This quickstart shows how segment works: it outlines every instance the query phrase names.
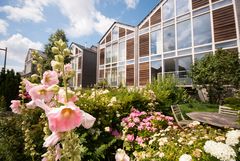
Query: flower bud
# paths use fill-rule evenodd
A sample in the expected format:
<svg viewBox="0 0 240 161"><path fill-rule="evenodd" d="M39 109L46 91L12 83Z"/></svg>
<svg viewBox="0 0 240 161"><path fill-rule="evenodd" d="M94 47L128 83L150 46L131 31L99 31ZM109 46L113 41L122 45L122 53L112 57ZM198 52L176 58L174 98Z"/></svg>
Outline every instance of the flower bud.
<svg viewBox="0 0 240 161"><path fill-rule="evenodd" d="M34 80L37 80L39 76L37 74L33 74L32 76L31 74L31 78Z"/></svg>
<svg viewBox="0 0 240 161"><path fill-rule="evenodd" d="M64 62L64 57L61 55L55 55L55 60L58 62Z"/></svg>
<svg viewBox="0 0 240 161"><path fill-rule="evenodd" d="M63 55L65 56L69 56L70 54L70 50L67 48L66 47L63 51Z"/></svg>
<svg viewBox="0 0 240 161"><path fill-rule="evenodd" d="M34 60L33 59L32 64L37 64L37 62L38 61Z"/></svg>
<svg viewBox="0 0 240 161"><path fill-rule="evenodd" d="M60 45L60 49L63 50L67 48L67 44L65 42L61 41Z"/></svg>
<svg viewBox="0 0 240 161"><path fill-rule="evenodd" d="M49 87L48 86L47 90L50 91L57 93L59 90L59 86L57 85L53 85Z"/></svg>
<svg viewBox="0 0 240 161"><path fill-rule="evenodd" d="M52 47L52 51L54 54L58 54L59 53L59 49L56 47Z"/></svg>

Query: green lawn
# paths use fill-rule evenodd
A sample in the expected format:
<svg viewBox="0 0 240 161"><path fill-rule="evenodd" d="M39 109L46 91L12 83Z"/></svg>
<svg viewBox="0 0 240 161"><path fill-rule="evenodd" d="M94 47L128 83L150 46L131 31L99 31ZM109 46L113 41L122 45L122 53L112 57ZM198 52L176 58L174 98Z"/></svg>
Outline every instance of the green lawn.
<svg viewBox="0 0 240 161"><path fill-rule="evenodd" d="M190 103L186 104L181 104L180 107L182 112L185 117L186 115L186 113L193 112L199 112L197 111L204 112L218 112L219 105L204 103Z"/></svg>

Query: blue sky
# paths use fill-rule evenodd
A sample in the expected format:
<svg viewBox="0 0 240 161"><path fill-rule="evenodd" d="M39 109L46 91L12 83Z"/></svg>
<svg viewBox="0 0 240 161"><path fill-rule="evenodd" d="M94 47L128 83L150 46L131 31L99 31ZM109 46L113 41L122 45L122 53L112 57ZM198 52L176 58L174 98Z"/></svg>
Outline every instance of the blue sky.
<svg viewBox="0 0 240 161"><path fill-rule="evenodd" d="M44 44L46 44L51 33L53 33L58 29L62 29L66 32L69 43L74 42L84 45L86 42L87 46L95 45L112 24L115 20L116 21L133 25L137 25L153 8L160 0L0 0L0 48L8 47L8 51L7 68L22 72L26 54L29 48L43 49ZM4 60L4 52L0 50L0 68L2 68Z"/></svg>

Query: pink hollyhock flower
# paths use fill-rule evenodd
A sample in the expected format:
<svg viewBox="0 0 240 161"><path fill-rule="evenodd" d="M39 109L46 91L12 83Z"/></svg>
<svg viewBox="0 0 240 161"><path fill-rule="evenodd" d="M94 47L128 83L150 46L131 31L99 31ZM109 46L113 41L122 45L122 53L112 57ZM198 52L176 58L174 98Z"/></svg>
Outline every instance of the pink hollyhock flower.
<svg viewBox="0 0 240 161"><path fill-rule="evenodd" d="M66 73L69 73L73 71L72 66L71 64L66 64L65 66L64 64L64 69Z"/></svg>
<svg viewBox="0 0 240 161"><path fill-rule="evenodd" d="M68 101L67 101L66 97L66 93L64 89L62 87L59 91L57 97L56 95L56 99L57 99L59 103L66 104L67 102L75 102L79 99L78 98L74 93L74 92L69 89L68 90Z"/></svg>
<svg viewBox="0 0 240 161"><path fill-rule="evenodd" d="M61 106L60 108L50 108L50 111L46 114L48 119L49 125L50 130L53 132L64 132L69 131L81 125L83 120L83 114L82 112L74 103L70 102L65 106Z"/></svg>
<svg viewBox="0 0 240 161"><path fill-rule="evenodd" d="M54 94L53 93L53 92L47 90L47 86L41 85L37 85L39 86L34 86L34 87L30 89L29 94L34 102L35 100L39 99L42 100L42 99L46 101L46 102L50 102Z"/></svg>
<svg viewBox="0 0 240 161"><path fill-rule="evenodd" d="M19 100L12 100L11 102L12 104L10 106L12 110L13 113L20 114L21 112L20 106L21 104Z"/></svg>
<svg viewBox="0 0 240 161"><path fill-rule="evenodd" d="M133 135L129 134L127 136L127 140L130 142L134 141L134 135L132 134Z"/></svg>
<svg viewBox="0 0 240 161"><path fill-rule="evenodd" d="M45 73L44 71L43 78L41 81L42 84L45 85L49 86L58 84L59 82L58 77L58 73L54 71L46 71Z"/></svg>
<svg viewBox="0 0 240 161"><path fill-rule="evenodd" d="M38 100L40 99L34 101L35 105L41 108L47 113L50 111L50 107L44 103L44 100Z"/></svg>
<svg viewBox="0 0 240 161"><path fill-rule="evenodd" d="M135 140L137 141L139 145L143 144L144 141L142 137L138 137L138 135Z"/></svg>
<svg viewBox="0 0 240 161"><path fill-rule="evenodd" d="M43 146L44 147L54 146L60 139L60 134L56 132L53 132L51 135L46 138L44 143Z"/></svg>
<svg viewBox="0 0 240 161"><path fill-rule="evenodd" d="M97 118L95 118L91 115L83 111L82 110L82 115L83 117L82 122L82 126L87 129L91 128L93 125L96 119Z"/></svg>
<svg viewBox="0 0 240 161"><path fill-rule="evenodd" d="M35 109L36 105L34 101L29 101L31 102L26 103L26 107L30 109Z"/></svg>
<svg viewBox="0 0 240 161"><path fill-rule="evenodd" d="M115 160L118 161L130 161L130 157L126 154L124 150L120 149L118 149L116 155L115 156Z"/></svg>
<svg viewBox="0 0 240 161"><path fill-rule="evenodd" d="M24 79L23 82L25 84L25 88L28 93L29 93L30 89L34 87L35 86L37 85L32 83L26 79Z"/></svg>

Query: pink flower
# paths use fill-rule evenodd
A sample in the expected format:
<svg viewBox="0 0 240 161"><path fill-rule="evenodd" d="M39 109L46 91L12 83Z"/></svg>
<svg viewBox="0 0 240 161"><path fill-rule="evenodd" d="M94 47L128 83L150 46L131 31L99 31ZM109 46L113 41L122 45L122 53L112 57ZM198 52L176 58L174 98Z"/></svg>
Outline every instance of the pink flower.
<svg viewBox="0 0 240 161"><path fill-rule="evenodd" d="M70 64L66 64L65 66L64 64L64 69L66 73L72 72L72 65Z"/></svg>
<svg viewBox="0 0 240 161"><path fill-rule="evenodd" d="M53 132L64 132L69 131L75 128L80 126L83 120L83 114L82 112L74 103L70 102L65 106L61 106L60 108L50 108L50 111L46 114L48 118L49 126L50 130Z"/></svg>
<svg viewBox="0 0 240 161"><path fill-rule="evenodd" d="M30 109L35 109L36 105L34 101L30 101L29 103L26 103L26 107Z"/></svg>
<svg viewBox="0 0 240 161"><path fill-rule="evenodd" d="M116 155L115 156L115 160L118 161L130 161L130 157L126 154L124 150L120 149L118 149Z"/></svg>
<svg viewBox="0 0 240 161"><path fill-rule="evenodd" d="M46 71L45 73L44 71L43 78L41 81L42 84L45 85L49 86L58 84L59 82L58 77L58 73L54 71Z"/></svg>
<svg viewBox="0 0 240 161"><path fill-rule="evenodd" d="M119 136L120 138L120 134L117 130L113 130L115 131L112 131L112 135L118 138Z"/></svg>
<svg viewBox="0 0 240 161"><path fill-rule="evenodd" d="M59 144L58 143L55 147L55 152L56 158L55 156L55 161L59 161L61 158L61 149Z"/></svg>
<svg viewBox="0 0 240 161"><path fill-rule="evenodd" d="M138 135L135 140L137 141L139 145L143 144L143 143L144 139L143 141L142 137L138 137Z"/></svg>
<svg viewBox="0 0 240 161"><path fill-rule="evenodd" d="M46 86L42 85L37 85L39 86L34 86L34 87L30 89L29 94L34 102L35 100L39 99L42 100L42 99L46 101L46 102L50 102L54 94L53 93L53 92L48 91Z"/></svg>
<svg viewBox="0 0 240 161"><path fill-rule="evenodd" d="M21 113L20 109L21 111L20 106L21 104L19 100L12 100L11 103L13 103L9 106L11 107L13 113L20 114Z"/></svg>
<svg viewBox="0 0 240 161"><path fill-rule="evenodd" d="M135 123L131 122L129 123L128 124L128 128L131 128L135 126Z"/></svg>
<svg viewBox="0 0 240 161"><path fill-rule="evenodd" d="M44 147L54 146L60 139L60 134L55 132L54 131L51 135L46 138L44 143L43 146Z"/></svg>
<svg viewBox="0 0 240 161"><path fill-rule="evenodd" d="M141 120L137 117L136 117L132 120L136 123L139 123L140 121Z"/></svg>
<svg viewBox="0 0 240 161"><path fill-rule="evenodd" d="M59 91L57 97L56 95L56 99L57 99L59 103L66 104L67 102L75 102L79 99L78 98L75 94L74 92L69 89L68 90L68 101L67 101L66 97L66 93L64 89L62 87Z"/></svg>
<svg viewBox="0 0 240 161"><path fill-rule="evenodd" d="M23 82L25 85L26 90L29 94L30 89L34 87L35 85L36 87L36 84L32 84L31 82L26 79L24 79Z"/></svg>
<svg viewBox="0 0 240 161"><path fill-rule="evenodd" d="M127 136L127 140L131 142L134 141L134 135L132 134L133 135L129 134Z"/></svg>
<svg viewBox="0 0 240 161"><path fill-rule="evenodd" d="M96 119L97 118L95 118L91 115L83 111L82 112L83 115L81 116L83 116L82 125L84 128L88 129L92 127Z"/></svg>

